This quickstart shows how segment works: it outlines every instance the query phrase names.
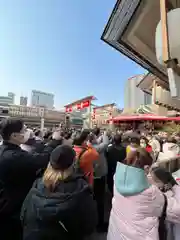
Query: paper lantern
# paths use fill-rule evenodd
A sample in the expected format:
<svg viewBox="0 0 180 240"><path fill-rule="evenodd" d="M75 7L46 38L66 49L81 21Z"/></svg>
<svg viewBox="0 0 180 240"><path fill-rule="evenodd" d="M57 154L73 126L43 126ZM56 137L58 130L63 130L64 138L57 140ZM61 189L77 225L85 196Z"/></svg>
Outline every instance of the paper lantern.
<svg viewBox="0 0 180 240"><path fill-rule="evenodd" d="M180 33L179 29L180 17L180 8L177 8L172 10L167 13L168 29L169 43L170 51L170 55L171 59L177 59L180 64ZM157 26L156 31L156 40L155 38L156 53L157 61L162 65L164 65L163 58L163 47L162 34L162 30L161 21L160 21Z"/></svg>

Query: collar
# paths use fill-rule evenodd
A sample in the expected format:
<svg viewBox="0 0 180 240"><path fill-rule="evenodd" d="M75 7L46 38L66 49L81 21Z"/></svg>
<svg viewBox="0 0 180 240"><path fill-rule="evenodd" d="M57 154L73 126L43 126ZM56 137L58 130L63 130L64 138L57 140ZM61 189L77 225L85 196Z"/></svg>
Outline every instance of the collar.
<svg viewBox="0 0 180 240"><path fill-rule="evenodd" d="M15 144L11 143L7 141L3 141L3 144L2 145L6 146L13 149L21 149L21 147Z"/></svg>

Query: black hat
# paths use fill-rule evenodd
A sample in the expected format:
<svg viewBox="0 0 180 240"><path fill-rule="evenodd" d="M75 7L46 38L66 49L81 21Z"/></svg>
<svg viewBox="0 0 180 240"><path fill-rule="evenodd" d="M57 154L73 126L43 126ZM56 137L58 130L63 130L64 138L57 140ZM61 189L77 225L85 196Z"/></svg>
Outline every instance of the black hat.
<svg viewBox="0 0 180 240"><path fill-rule="evenodd" d="M65 170L69 168L73 163L75 160L75 156L76 156L75 152L72 148L72 147L66 145L62 145L57 147L56 147L51 154L50 161L51 166L55 169L60 170Z"/></svg>

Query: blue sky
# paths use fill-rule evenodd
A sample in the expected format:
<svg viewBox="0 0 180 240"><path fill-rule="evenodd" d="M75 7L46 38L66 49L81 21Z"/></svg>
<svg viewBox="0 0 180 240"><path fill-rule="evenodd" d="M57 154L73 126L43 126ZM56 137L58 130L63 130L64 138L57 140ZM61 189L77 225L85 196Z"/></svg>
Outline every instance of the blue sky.
<svg viewBox="0 0 180 240"><path fill-rule="evenodd" d="M100 38L116 0L93 0L89 1L83 0L0 0L0 87L0 94L5 96L9 90L16 94L16 103L18 103L21 94L26 95L30 98L31 89L34 89L55 93L55 105L57 108L87 95L95 95L98 99L97 103L104 104L114 102L123 107L123 101L124 83L130 77L136 74L143 73L143 69L101 41Z"/></svg>

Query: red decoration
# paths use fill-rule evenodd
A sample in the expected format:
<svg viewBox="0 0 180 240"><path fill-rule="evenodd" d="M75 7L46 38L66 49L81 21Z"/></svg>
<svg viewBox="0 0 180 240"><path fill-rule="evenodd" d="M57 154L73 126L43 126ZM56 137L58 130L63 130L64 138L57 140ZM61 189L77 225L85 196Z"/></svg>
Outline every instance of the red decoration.
<svg viewBox="0 0 180 240"><path fill-rule="evenodd" d="M82 108L86 108L90 106L90 101L88 100L83 102L82 103Z"/></svg>
<svg viewBox="0 0 180 240"><path fill-rule="evenodd" d="M73 111L74 106L76 110L80 110L86 108L88 108L90 106L91 102L90 100L86 100L86 101L81 102L75 105L73 105L69 107L70 106L66 107L66 112L68 112L68 113Z"/></svg>
<svg viewBox="0 0 180 240"><path fill-rule="evenodd" d="M69 112L67 113L72 112L72 107L66 107L66 112Z"/></svg>
<svg viewBox="0 0 180 240"><path fill-rule="evenodd" d="M78 103L76 107L78 109L76 110L81 110L82 108L81 103Z"/></svg>

